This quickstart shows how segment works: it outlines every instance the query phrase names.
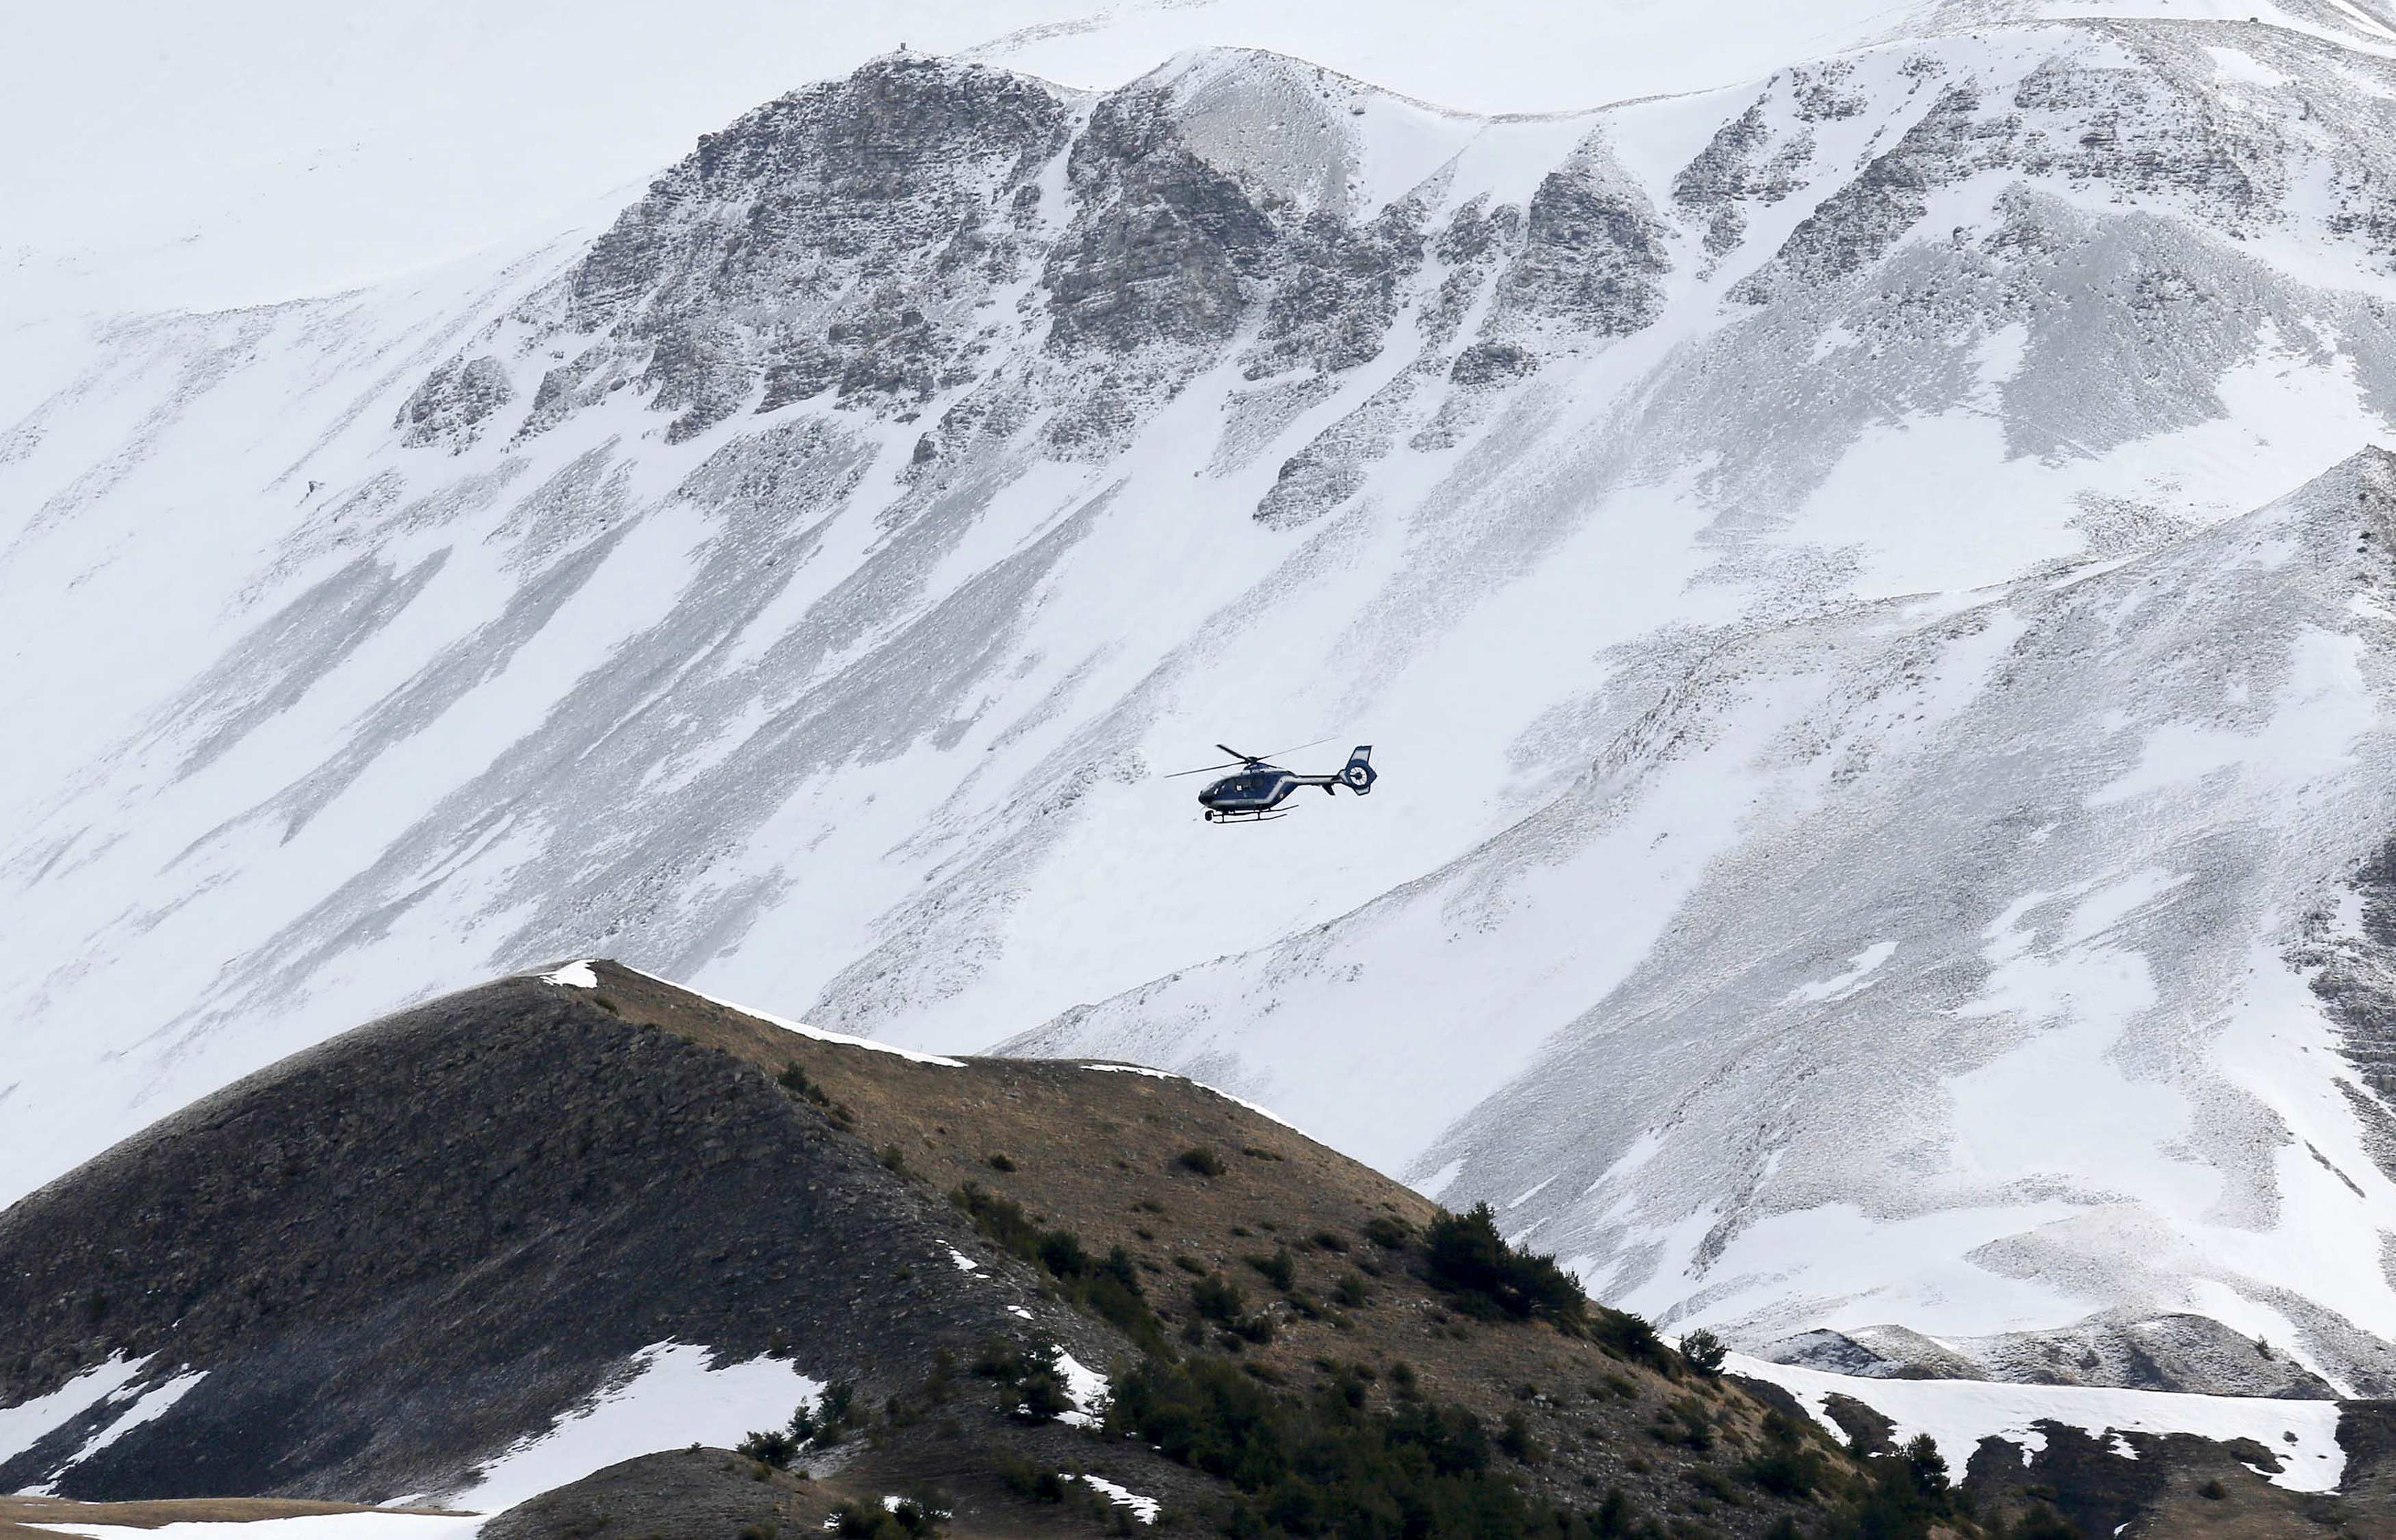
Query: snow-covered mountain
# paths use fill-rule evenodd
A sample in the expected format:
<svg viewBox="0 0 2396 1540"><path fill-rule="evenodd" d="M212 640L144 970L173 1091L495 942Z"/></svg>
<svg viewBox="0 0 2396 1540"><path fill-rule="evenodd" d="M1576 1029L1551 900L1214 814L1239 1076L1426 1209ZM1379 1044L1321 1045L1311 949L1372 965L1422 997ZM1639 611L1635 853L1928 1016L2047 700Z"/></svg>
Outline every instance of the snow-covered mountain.
<svg viewBox="0 0 2396 1540"><path fill-rule="evenodd" d="M2390 470L2374 456L2396 380L2396 38L2370 9L2328 0L2235 20L1940 11L1910 35L1723 89L1552 117L1472 117L1268 53L1195 52L1107 94L906 54L768 104L703 141L600 234L354 294L247 311L20 328L0 382L0 705L20 727L5 780L0 1198L21 1193L169 1108L365 1015L531 960L594 952L903 1043L1130 1056L1196 1073L1455 1201L1486 1195L1615 1299L1761 1343L1804 1328L1897 1325L1954 1340L2190 1316L2272 1344L2342 1391L2389 1384L2396 1147L2388 1143L2382 602ZM1262 829L1204 826L1172 769L1324 737L1377 745L1379 788Z"/></svg>

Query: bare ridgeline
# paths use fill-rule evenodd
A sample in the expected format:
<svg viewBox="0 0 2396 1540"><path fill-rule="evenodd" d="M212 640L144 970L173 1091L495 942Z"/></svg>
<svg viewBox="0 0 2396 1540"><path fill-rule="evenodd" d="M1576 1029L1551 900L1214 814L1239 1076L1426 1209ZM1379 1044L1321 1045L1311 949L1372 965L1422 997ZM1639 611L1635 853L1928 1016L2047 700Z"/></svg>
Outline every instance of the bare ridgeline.
<svg viewBox="0 0 2396 1540"><path fill-rule="evenodd" d="M2131 1434L2135 1461L2070 1427L1979 1449L1958 1493L1935 1457L1890 1448L1887 1423L1857 1402L1832 1403L1844 1444L1782 1390L1686 1359L1632 1318L1591 1305L1553 1268L1239 1103L1176 1076L1070 1062L937 1058L795 1030L601 961L450 995L296 1055L169 1119L0 1215L0 1403L27 1403L110 1364L137 1364L114 1394L57 1422L0 1468L0 1485L102 1502L233 1496L473 1503L482 1467L564 1427L658 1343L700 1348L718 1364L785 1363L821 1386L797 1435L643 1456L512 1507L489 1532L507 1540L815 1533L941 1511L957 1535L1098 1533L1159 1518L1106 1492L1155 1501L1168 1530L1327 1522L1352 1510L1418 1508L1441 1533L1479 1534L1780 1533L2008 1534L2008 1524L2076 1522L2091 1534L2223 1515L2363 1534L2394 1516L2396 1417L2376 1404L2346 1408L2347 1496L2304 1496L2270 1483L2286 1450ZM106 1518L48 1503L23 1516Z"/></svg>

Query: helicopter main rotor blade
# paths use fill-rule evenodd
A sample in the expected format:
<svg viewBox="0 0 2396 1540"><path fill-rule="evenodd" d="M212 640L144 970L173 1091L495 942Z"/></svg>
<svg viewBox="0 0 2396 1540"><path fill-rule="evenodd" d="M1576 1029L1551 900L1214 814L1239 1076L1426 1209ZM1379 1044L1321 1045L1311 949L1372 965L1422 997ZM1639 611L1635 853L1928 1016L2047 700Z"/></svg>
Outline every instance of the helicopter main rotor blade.
<svg viewBox="0 0 2396 1540"><path fill-rule="evenodd" d="M1291 754L1326 743L1336 741L1336 737L1324 737L1311 742L1275 751L1263 757L1266 761L1276 760L1285 755Z"/></svg>
<svg viewBox="0 0 2396 1540"><path fill-rule="evenodd" d="M1167 773L1158 778L1177 778L1180 777L1214 772L1236 767L1250 763L1243 759L1213 766L1202 767L1178 772Z"/></svg>
<svg viewBox="0 0 2396 1540"><path fill-rule="evenodd" d="M1173 778L1248 765L1263 764L1285 754L1296 752L1336 740L1326 737L1265 756L1246 755L1228 745L1218 743L1215 747L1234 758L1221 764L1167 773L1158 778Z"/></svg>

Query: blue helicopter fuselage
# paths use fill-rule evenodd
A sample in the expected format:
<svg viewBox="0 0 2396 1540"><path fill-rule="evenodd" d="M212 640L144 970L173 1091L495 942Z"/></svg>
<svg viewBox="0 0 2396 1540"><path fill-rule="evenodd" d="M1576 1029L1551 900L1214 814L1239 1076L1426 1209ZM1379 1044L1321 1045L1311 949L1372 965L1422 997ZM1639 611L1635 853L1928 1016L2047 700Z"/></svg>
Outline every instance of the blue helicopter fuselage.
<svg viewBox="0 0 2396 1540"><path fill-rule="evenodd" d="M1200 804L1214 813L1253 813L1270 810L1287 798L1301 783L1298 777L1280 768L1268 766L1247 769L1209 783L1197 794Z"/></svg>

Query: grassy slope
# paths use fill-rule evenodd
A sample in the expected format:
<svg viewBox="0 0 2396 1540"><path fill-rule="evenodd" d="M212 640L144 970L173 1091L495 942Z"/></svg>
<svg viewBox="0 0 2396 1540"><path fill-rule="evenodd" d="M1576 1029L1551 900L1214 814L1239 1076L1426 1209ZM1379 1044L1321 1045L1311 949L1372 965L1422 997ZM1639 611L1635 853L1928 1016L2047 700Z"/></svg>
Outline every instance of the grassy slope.
<svg viewBox="0 0 2396 1540"><path fill-rule="evenodd" d="M1132 1255L1177 1351L1187 1351L1180 1330L1196 1319L1184 1257L1233 1281L1277 1329L1270 1345L1240 1345L1238 1361L1294 1389L1324 1382L1323 1361L1367 1364L1376 1371L1375 1401L1388 1405L1392 1367L1411 1365L1426 1396L1470 1408L1495 1427L1515 1412L1553 1454L1537 1465L1504 1461L1528 1488L1580 1507L1617 1486L1645 1513L1704 1518L1727 1533L1761 1533L1787 1507L1744 1486L1729 1474L1762 1440L1766 1406L1736 1385L1666 1374L1535 1322L1471 1321L1416 1273L1419 1248L1385 1249L1364 1239L1368 1223L1391 1217L1417 1231L1440 1211L1423 1197L1252 1110L1184 1080L1093 1070L1067 1062L974 1058L958 1069L802 1037L603 962L594 999L625 1019L658 1027L738 1056L772 1075L796 1064L870 1148L895 1152L904 1178L945 1194L969 1182L1020 1203L1045 1226L1073 1231L1096 1255L1120 1245ZM1701 1454L1659 1441L1647 1431L1665 1405L1696 1397L1716 1426L1715 1447ZM935 1473L954 1449L925 1460L894 1437L884 1461L893 1477ZM1295 1289L1280 1291L1246 1260L1288 1249ZM1341 1279L1361 1276L1369 1302L1350 1309L1332 1305ZM1221 1175L1203 1176L1178 1162L1196 1148L1219 1156ZM1183 1473L1149 1471L1142 1478L1202 1498ZM1092 1453L1121 1458L1076 1434L1059 1454ZM1736 1506L1704 1490L1702 1480L1737 1494ZM1318 1318L1309 1320L1291 1294L1311 1296ZM1222 1334L1209 1330L1205 1352L1224 1351Z"/></svg>

